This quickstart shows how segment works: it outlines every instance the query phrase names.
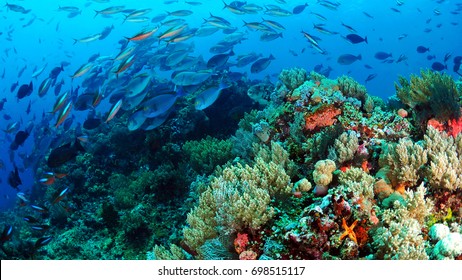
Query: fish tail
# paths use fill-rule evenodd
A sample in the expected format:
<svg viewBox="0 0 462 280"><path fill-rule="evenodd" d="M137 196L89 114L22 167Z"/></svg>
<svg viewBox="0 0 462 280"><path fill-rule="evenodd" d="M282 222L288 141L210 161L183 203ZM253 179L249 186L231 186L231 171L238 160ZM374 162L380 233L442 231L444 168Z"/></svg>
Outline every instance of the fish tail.
<svg viewBox="0 0 462 280"><path fill-rule="evenodd" d="M368 44L368 40L366 35L364 39L364 40L366 44Z"/></svg>
<svg viewBox="0 0 462 280"><path fill-rule="evenodd" d="M94 18L96 18L96 17L100 12L96 10L94 10L96 14L95 14Z"/></svg>
<svg viewBox="0 0 462 280"><path fill-rule="evenodd" d="M77 39L73 39L74 41L73 45L74 45L79 41Z"/></svg>
<svg viewBox="0 0 462 280"><path fill-rule="evenodd" d="M362 55L360 53L357 57L358 60L361 60L362 59Z"/></svg>

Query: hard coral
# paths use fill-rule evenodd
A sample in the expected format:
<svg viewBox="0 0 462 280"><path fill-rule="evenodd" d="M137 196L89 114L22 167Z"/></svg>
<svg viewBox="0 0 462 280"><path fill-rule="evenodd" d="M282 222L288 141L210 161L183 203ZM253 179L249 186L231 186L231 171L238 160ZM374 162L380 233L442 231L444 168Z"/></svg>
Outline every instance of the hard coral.
<svg viewBox="0 0 462 280"><path fill-rule="evenodd" d="M321 107L314 112L305 116L305 129L311 131L317 129L315 128L320 128L332 125L337 121L336 116L342 113L341 109L337 108L333 105L327 105Z"/></svg>

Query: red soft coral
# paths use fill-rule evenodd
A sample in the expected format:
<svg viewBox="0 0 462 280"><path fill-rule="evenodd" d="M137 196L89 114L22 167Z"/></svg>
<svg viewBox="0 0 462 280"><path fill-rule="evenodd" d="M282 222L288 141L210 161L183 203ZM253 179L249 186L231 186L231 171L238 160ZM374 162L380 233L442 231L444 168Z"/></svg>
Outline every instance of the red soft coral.
<svg viewBox="0 0 462 280"><path fill-rule="evenodd" d="M245 251L249 241L248 236L245 232L244 234L239 233L238 232L236 239L235 237L234 243L235 249L238 254L243 253L241 252Z"/></svg>
<svg viewBox="0 0 462 280"><path fill-rule="evenodd" d="M448 120L448 134L456 138L459 133L462 132L462 117L461 117L457 119L452 119Z"/></svg>
<svg viewBox="0 0 462 280"><path fill-rule="evenodd" d="M336 116L342 113L342 111L334 106L335 105L329 105L321 107L314 112L310 114L308 114L305 118L305 129L308 130L315 130L313 129L329 126L333 124L337 121Z"/></svg>

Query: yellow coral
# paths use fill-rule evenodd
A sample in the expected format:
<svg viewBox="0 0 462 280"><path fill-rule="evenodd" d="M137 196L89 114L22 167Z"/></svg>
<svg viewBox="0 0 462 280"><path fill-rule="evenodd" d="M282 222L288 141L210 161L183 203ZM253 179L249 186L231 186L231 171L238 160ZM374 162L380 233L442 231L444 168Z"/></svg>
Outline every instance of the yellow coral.
<svg viewBox="0 0 462 280"><path fill-rule="evenodd" d="M283 195L289 194L293 188L289 178L285 171L285 167L291 164L287 152L278 144L273 142L270 149L260 149L258 153L253 166L237 164L223 169L220 176L212 178L209 188L200 196L199 203L188 215L187 220L189 227L184 228L184 241L192 250L197 251L206 241L219 235L224 235L248 228L254 230L262 226L273 216L274 210L271 206L271 199Z"/></svg>
<svg viewBox="0 0 462 280"><path fill-rule="evenodd" d="M461 189L462 187L462 137L460 133L455 139L449 136L444 132L440 132L429 125L426 135L424 136L425 142L425 146L428 152L429 161L430 163L426 173L429 182L431 187L450 190Z"/></svg>
<svg viewBox="0 0 462 280"><path fill-rule="evenodd" d="M335 152L337 161L341 164L345 162L353 160L355 153L359 147L358 138L353 130L348 132L344 132L335 140L334 145Z"/></svg>
<svg viewBox="0 0 462 280"><path fill-rule="evenodd" d="M313 172L313 179L316 185L319 186L326 186L330 184L332 180L333 176L333 171L337 170L336 169L336 166L334 161L327 159L326 160L322 160L318 161L315 165L315 169Z"/></svg>
<svg viewBox="0 0 462 280"><path fill-rule="evenodd" d="M401 193L404 193L405 187L414 187L420 178L422 168L427 162L427 151L418 143L414 143L412 140L403 138L399 140L398 144L384 144L384 148L379 160L380 165L386 172L388 178L395 189Z"/></svg>

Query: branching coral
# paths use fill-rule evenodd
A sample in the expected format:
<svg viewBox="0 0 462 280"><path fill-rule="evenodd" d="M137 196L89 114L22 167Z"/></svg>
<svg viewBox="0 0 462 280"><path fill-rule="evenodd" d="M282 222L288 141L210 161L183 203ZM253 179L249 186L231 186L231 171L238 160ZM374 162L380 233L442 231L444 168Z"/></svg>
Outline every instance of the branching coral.
<svg viewBox="0 0 462 280"><path fill-rule="evenodd" d="M290 178L284 170L290 162L287 154L279 144L272 142L272 150L260 149L253 166L239 164L224 169L221 175L212 179L209 188L200 196L199 203L188 215L188 227L184 229L184 240L187 246L196 252L207 240L220 235L225 235L245 229L256 230L266 223L274 215L274 208L270 205L272 198L290 193L292 189Z"/></svg>
<svg viewBox="0 0 462 280"><path fill-rule="evenodd" d="M418 260L429 259L425 249L425 241L421 230L423 226L423 220L429 215L432 204L424 198L426 190L422 183L415 192L410 191L406 192L407 197L406 201L407 207L398 201L394 201L393 209L384 210L381 216L382 225L374 231L372 244L376 252L375 257L379 259L399 259Z"/></svg>
<svg viewBox="0 0 462 280"><path fill-rule="evenodd" d="M345 97L352 97L357 99L363 102L365 102L367 96L367 92L366 87L360 84L352 78L348 76L342 76L337 79L339 88Z"/></svg>
<svg viewBox="0 0 462 280"><path fill-rule="evenodd" d="M178 246L174 244L171 244L169 249L163 246L156 245L154 248L153 252L153 256L152 258L156 260L183 260L187 259L187 253L182 249Z"/></svg>
<svg viewBox="0 0 462 280"><path fill-rule="evenodd" d="M228 160L232 159L232 150L233 146L231 140L220 140L209 136L199 141L186 141L182 148L185 154L187 155L192 168L197 172L201 174L203 173L208 174L212 173L214 169L217 165L225 164Z"/></svg>
<svg viewBox="0 0 462 280"><path fill-rule="evenodd" d="M440 133L435 128L428 126L427 132L424 137L425 141L425 147L428 152L429 165L426 169L426 176L432 188L449 190L462 189L462 135L458 135L455 139L451 136L449 136L444 132Z"/></svg>
<svg viewBox="0 0 462 280"><path fill-rule="evenodd" d="M341 164L353 160L355 154L359 146L358 139L354 131L351 131L342 133L336 140L333 147L336 157L334 160L338 161Z"/></svg>
<svg viewBox="0 0 462 280"><path fill-rule="evenodd" d="M421 177L421 174L424 166L427 162L427 151L419 143L415 143L409 139L404 138L399 140L398 144L384 144L383 150L379 160L379 164L384 170L393 187L401 193L404 193L405 188L415 186Z"/></svg>
<svg viewBox="0 0 462 280"><path fill-rule="evenodd" d="M279 75L279 80L291 91L295 89L304 83L307 77L307 73L305 69L301 68L294 68L290 69L283 69Z"/></svg>
<svg viewBox="0 0 462 280"><path fill-rule="evenodd" d="M335 197L342 197L348 200L351 205L355 205L353 213L354 218L358 220L369 220L374 206L374 190L373 192L375 178L365 172L359 168L350 168L350 169L339 174L339 185L328 192L335 195Z"/></svg>
<svg viewBox="0 0 462 280"><path fill-rule="evenodd" d="M415 75L411 75L410 82L403 77L399 77L399 85L395 84L397 97L401 100L401 102L416 110L419 114L419 119L427 119L432 116L442 120L447 120L451 118L458 118L460 115L459 95L454 80L449 75L443 74L429 70L425 71L421 70L421 78Z"/></svg>

